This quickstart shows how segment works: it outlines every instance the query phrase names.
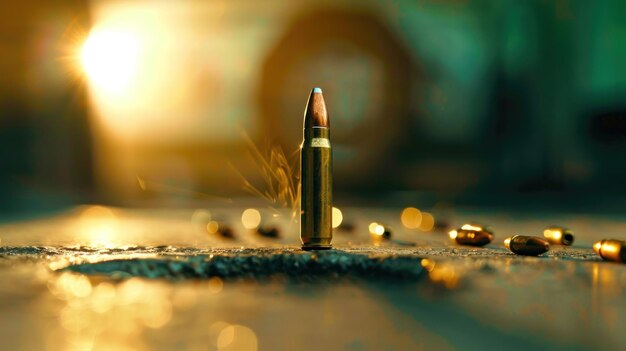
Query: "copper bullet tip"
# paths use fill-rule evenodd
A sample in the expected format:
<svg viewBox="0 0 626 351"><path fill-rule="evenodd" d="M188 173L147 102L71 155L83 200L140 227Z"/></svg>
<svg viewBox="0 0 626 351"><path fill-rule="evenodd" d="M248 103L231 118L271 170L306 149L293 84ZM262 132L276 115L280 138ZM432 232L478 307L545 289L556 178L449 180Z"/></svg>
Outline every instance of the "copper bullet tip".
<svg viewBox="0 0 626 351"><path fill-rule="evenodd" d="M307 104L304 115L304 129L308 128L321 127L329 128L329 118L322 92L322 89L318 87L314 87L311 92Z"/></svg>
<svg viewBox="0 0 626 351"><path fill-rule="evenodd" d="M594 243L593 248L594 252L599 255L600 255L600 251L602 246L603 240L602 241L598 241Z"/></svg>

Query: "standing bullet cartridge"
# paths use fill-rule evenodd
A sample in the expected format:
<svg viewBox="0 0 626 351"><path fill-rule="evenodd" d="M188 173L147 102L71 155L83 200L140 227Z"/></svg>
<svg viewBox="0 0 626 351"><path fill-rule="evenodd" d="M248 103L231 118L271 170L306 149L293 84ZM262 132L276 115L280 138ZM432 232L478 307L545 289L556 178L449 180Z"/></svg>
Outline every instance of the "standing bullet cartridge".
<svg viewBox="0 0 626 351"><path fill-rule="evenodd" d="M626 242L612 239L606 239L594 243L593 248L596 253L605 260L610 261L626 263Z"/></svg>
<svg viewBox="0 0 626 351"><path fill-rule="evenodd" d="M566 228L558 226L552 226L544 229L543 234L545 238L550 244L563 245L572 245L574 240L574 236L572 231Z"/></svg>
<svg viewBox="0 0 626 351"><path fill-rule="evenodd" d="M549 242L539 237L515 235L504 240L504 246L512 252L519 255L533 256L537 256L546 252L549 250Z"/></svg>
<svg viewBox="0 0 626 351"><path fill-rule="evenodd" d="M464 224L461 228L452 230L449 233L450 238L460 245L479 246L483 246L490 243L493 239L494 235L490 228L475 224Z"/></svg>
<svg viewBox="0 0 626 351"><path fill-rule="evenodd" d="M332 234L332 151L330 141L330 129L329 118L321 88L314 88L310 94L304 115L304 126L303 141L301 147L301 167L300 171L301 187L301 202L300 233L303 250L318 250L331 248Z"/></svg>

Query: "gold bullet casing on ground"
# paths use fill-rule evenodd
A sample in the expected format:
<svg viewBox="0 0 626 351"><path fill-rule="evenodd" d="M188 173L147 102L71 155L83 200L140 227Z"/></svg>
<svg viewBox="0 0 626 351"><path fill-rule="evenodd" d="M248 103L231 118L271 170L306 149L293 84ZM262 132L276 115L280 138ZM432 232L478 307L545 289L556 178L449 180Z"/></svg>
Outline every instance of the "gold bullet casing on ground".
<svg viewBox="0 0 626 351"><path fill-rule="evenodd" d="M574 241L574 236L572 231L567 228L562 227L558 226L552 226L544 229L543 234L545 238L550 244L563 245L572 245Z"/></svg>
<svg viewBox="0 0 626 351"><path fill-rule="evenodd" d="M332 233L332 151L330 141L330 131L325 103L322 96L321 89L315 88L311 93L305 114L303 140L301 147L301 233L302 248L306 250L321 249L331 249Z"/></svg>
<svg viewBox="0 0 626 351"><path fill-rule="evenodd" d="M369 223L368 229L373 242L375 243L379 243L383 241L391 240L392 233L391 228L381 223L375 222Z"/></svg>
<svg viewBox="0 0 626 351"><path fill-rule="evenodd" d="M514 235L513 237L507 238L504 242L504 246L512 252L519 255L533 256L537 256L546 252L549 250L549 242L539 237Z"/></svg>
<svg viewBox="0 0 626 351"><path fill-rule="evenodd" d="M454 240L460 245L479 246L483 246L488 244L494 239L494 235L491 229L481 225L475 224L464 224L461 228L450 231L449 234L450 238Z"/></svg>
<svg viewBox="0 0 626 351"><path fill-rule="evenodd" d="M618 240L612 239L606 239L594 243L593 248L596 253L605 260L616 262L626 262L626 242Z"/></svg>

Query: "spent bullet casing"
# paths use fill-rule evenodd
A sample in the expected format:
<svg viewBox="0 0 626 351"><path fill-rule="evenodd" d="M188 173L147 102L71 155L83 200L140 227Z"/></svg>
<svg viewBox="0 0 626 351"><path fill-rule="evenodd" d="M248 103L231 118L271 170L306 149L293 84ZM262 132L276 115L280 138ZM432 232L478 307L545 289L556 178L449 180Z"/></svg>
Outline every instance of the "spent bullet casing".
<svg viewBox="0 0 626 351"><path fill-rule="evenodd" d="M493 240L494 236L493 232L490 229L480 225L474 224L464 224L461 228L450 231L449 234L450 238L460 245L479 246L483 246L489 244Z"/></svg>
<svg viewBox="0 0 626 351"><path fill-rule="evenodd" d="M605 260L616 262L626 263L626 242L618 240L612 239L606 239L594 243L593 249L597 254Z"/></svg>
<svg viewBox="0 0 626 351"><path fill-rule="evenodd" d="M375 243L379 243L383 241L387 241L391 239L392 235L392 231L390 227L381 223L373 222L369 224L369 231L372 239Z"/></svg>
<svg viewBox="0 0 626 351"><path fill-rule="evenodd" d="M505 239L504 246L512 252L519 255L533 256L537 256L546 252L549 250L549 245L548 241L544 240L543 238L531 236L525 236L515 235L515 236Z"/></svg>
<svg viewBox="0 0 626 351"><path fill-rule="evenodd" d="M331 249L332 233L332 151L330 141L330 131L325 103L322 96L321 89L317 88L311 92L305 113L303 140L301 147L301 238L303 249Z"/></svg>
<svg viewBox="0 0 626 351"><path fill-rule="evenodd" d="M574 236L572 231L567 228L562 227L558 226L552 226L544 229L543 234L545 238L550 244L563 245L572 245L574 241Z"/></svg>

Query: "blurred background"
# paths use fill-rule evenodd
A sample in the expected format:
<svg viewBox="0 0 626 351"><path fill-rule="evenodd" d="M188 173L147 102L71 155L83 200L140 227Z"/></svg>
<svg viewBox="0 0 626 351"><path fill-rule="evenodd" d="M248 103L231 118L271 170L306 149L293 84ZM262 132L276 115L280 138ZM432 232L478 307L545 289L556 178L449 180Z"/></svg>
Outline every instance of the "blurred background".
<svg viewBox="0 0 626 351"><path fill-rule="evenodd" d="M85 203L102 203L121 206L181 206L208 199L233 199L250 195L243 188L244 178L263 190L264 180L252 142L265 157L278 149L295 162L302 133L303 110L311 87L322 86L331 117L335 172L335 200L341 205L359 205L385 199L417 202L501 206L541 206L562 209L575 207L625 209L626 145L626 5L622 0L461 0L219 1L80 1L50 2L27 0L11 4L0 22L0 216L12 216Z"/></svg>

